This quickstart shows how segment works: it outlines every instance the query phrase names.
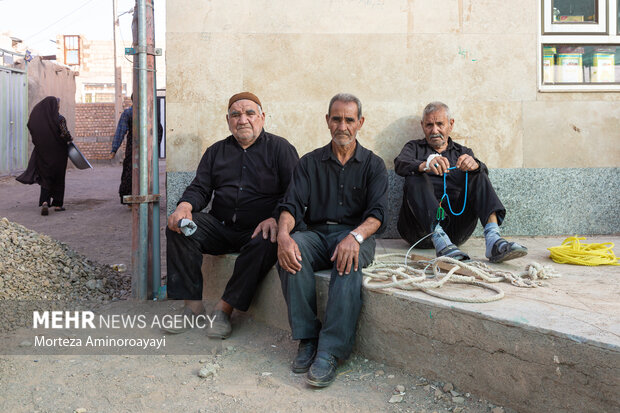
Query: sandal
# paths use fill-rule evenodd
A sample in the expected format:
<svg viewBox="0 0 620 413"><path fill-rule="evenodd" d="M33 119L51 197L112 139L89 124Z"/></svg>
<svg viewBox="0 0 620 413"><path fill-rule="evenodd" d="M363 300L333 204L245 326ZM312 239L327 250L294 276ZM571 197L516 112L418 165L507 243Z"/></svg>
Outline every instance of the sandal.
<svg viewBox="0 0 620 413"><path fill-rule="evenodd" d="M63 207L55 207L54 210L57 211L64 211L67 209Z"/></svg>
<svg viewBox="0 0 620 413"><path fill-rule="evenodd" d="M437 253L437 257L445 256L459 261L466 262L472 259L467 254L462 251L454 244L450 244L443 249Z"/></svg>
<svg viewBox="0 0 620 413"><path fill-rule="evenodd" d="M514 242L509 242L502 238L498 239L492 247L491 257L488 257L489 261L493 263L498 263L509 260L525 256L528 252L527 248L518 244Z"/></svg>
<svg viewBox="0 0 620 413"><path fill-rule="evenodd" d="M47 216L49 214L49 210L47 202L43 202L41 210L41 215L43 216Z"/></svg>

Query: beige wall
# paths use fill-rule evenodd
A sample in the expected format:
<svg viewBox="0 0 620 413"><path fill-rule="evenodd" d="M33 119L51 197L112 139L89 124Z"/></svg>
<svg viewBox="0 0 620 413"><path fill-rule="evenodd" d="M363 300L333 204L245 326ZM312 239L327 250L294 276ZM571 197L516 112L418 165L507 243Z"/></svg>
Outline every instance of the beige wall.
<svg viewBox="0 0 620 413"><path fill-rule="evenodd" d="M69 131L74 135L75 127L75 92L76 88L75 83L75 72L71 71L68 67L59 65L52 61L41 60L39 56L35 56L32 61L28 63L28 113L32 112L32 108L44 98L48 96L55 96L60 98L60 104L59 113L65 117ZM23 60L20 64L23 68Z"/></svg>
<svg viewBox="0 0 620 413"><path fill-rule="evenodd" d="M229 134L225 120L227 97L242 90L251 90L260 97L267 115L266 129L289 139L301 154L330 141L324 119L329 99L337 92L352 92L362 100L366 121L358 139L385 159L388 168L407 140L423 136L419 126L421 109L431 100L441 100L450 106L456 120L452 137L471 147L491 168L548 167L619 167L620 93L537 93L537 1L473 0L239 0L217 1L167 0L167 169L173 172L195 170L204 148Z"/></svg>

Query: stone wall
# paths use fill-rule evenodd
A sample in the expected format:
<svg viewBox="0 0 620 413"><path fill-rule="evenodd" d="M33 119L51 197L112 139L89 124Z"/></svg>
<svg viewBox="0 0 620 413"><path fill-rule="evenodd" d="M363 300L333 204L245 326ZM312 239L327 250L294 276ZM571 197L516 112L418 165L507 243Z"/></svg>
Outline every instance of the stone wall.
<svg viewBox="0 0 620 413"><path fill-rule="evenodd" d="M537 90L538 18L539 1L510 2L494 0L367 0L300 0L293 5L287 0L240 0L235 8L223 2L198 3L188 0L170 0L167 9L167 157L168 185L175 185L174 178L194 171L205 148L229 134L225 120L227 98L238 91L249 90L260 96L267 116L266 129L290 140L302 155L330 140L324 118L329 100L337 92L352 92L362 99L366 121L358 136L361 143L381 156L390 170L394 159L408 140L423 137L420 125L422 108L430 101L440 100L450 105L455 122L452 138L472 148L491 169L506 170L506 182L513 182L523 176L519 169L528 168L526 176L546 175L547 181L536 187L540 192L527 191L529 201L539 199L557 201L552 205L538 204L555 217L572 210L562 202L562 194L570 193L581 203L609 209L620 203L618 191L609 192L609 179L617 179L620 156L617 134L620 124L620 94L600 92L582 93L542 93ZM563 177L576 173L571 168L600 168L604 179L592 181L592 188L569 184ZM591 223L590 230L598 228L599 221L584 216L581 221ZM526 219L519 202L511 213ZM571 232L572 225L554 227L553 231ZM509 187L505 188L517 200L526 198ZM534 235L540 226L533 224L526 232ZM590 190L606 196L589 199Z"/></svg>

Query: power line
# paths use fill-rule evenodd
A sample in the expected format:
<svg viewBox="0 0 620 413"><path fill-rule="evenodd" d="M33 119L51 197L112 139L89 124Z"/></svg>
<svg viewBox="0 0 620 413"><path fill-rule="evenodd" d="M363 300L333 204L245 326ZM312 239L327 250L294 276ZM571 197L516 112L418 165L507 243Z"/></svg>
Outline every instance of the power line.
<svg viewBox="0 0 620 413"><path fill-rule="evenodd" d="M87 5L93 1L94 0L88 0L88 1L72 11L62 17L53 23L49 25L32 35L26 39L30 41L38 35L56 24L73 14Z"/></svg>

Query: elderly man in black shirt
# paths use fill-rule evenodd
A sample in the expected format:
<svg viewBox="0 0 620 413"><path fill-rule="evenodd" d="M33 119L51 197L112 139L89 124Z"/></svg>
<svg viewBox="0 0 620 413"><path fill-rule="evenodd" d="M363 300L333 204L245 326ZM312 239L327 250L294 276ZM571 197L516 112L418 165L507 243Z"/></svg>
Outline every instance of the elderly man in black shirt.
<svg viewBox="0 0 620 413"><path fill-rule="evenodd" d="M167 239L167 294L170 299L185 299L184 314L190 317L203 313L202 298L203 279L201 270L202 254L216 255L240 251L231 277L219 302L208 319L214 320L206 335L212 337L226 338L231 334L230 316L234 308L247 311L258 284L277 261L276 235L277 231L278 203L282 198L290 181L293 169L299 159L296 149L285 139L267 132L263 128L265 116L259 99L248 91L230 97L227 117L228 125L232 135L210 146L203 155L194 179L181 197L173 214L168 218ZM185 237L178 225L183 219L193 220L197 227L193 234ZM186 331L186 325L178 329L166 329L173 333ZM209 213L200 212L211 202Z"/></svg>
<svg viewBox="0 0 620 413"><path fill-rule="evenodd" d="M382 228L386 218L388 179L383 160L360 145L355 136L364 123L361 102L354 95L338 94L330 101L326 122L333 138L329 144L302 157L294 171L293 178L280 209L278 240L279 270L283 291L288 307L293 339L300 340L298 353L292 365L293 373L308 372L307 383L317 387L327 387L334 379L338 360L348 358L353 346L357 321L361 307L362 268L372 261L375 248L374 234ZM325 319L322 325L317 317L314 271L332 268ZM307 230L290 233L302 220L307 226Z"/></svg>
<svg viewBox="0 0 620 413"><path fill-rule="evenodd" d="M492 262L500 262L526 255L528 250L519 244L507 241L500 237L499 227L504 219L506 211L494 190L488 176L487 166L475 157L472 150L453 141L449 136L454 124L448 106L440 102L432 102L425 107L421 124L426 138L408 142L395 160L395 172L399 175L405 177L403 201L400 211L397 228L404 239L413 244L432 232L431 240L426 239L417 244L421 248L435 247L437 256L446 256L461 260L469 260L469 256L457 247L471 236L479 219L484 227L486 247L486 257ZM438 214L440 204L445 214L445 219L440 220ZM443 198L444 190L444 182L448 199Z"/></svg>

